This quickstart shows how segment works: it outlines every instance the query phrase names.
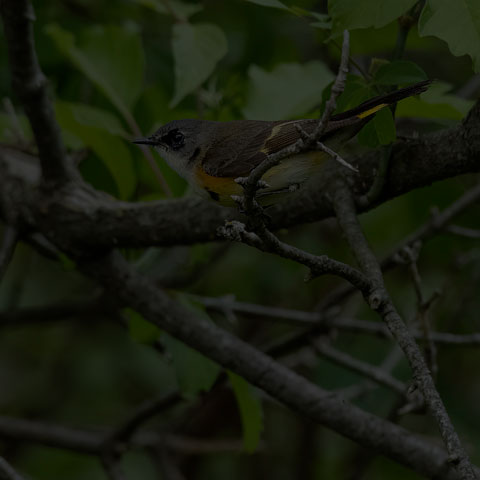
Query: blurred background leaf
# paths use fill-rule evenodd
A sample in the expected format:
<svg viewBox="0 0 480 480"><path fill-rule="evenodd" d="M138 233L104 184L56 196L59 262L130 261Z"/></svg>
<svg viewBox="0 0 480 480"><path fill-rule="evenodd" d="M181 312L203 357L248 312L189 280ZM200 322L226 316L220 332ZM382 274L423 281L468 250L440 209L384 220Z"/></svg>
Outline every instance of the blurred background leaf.
<svg viewBox="0 0 480 480"><path fill-rule="evenodd" d="M447 42L452 53L457 56L467 54L472 58L476 72L480 72L480 3L476 0L464 0L457 2L452 2L448 0L427 0L425 6L422 11L419 21L419 31L422 36L433 35Z"/></svg>
<svg viewBox="0 0 480 480"><path fill-rule="evenodd" d="M178 104L185 96L192 92L202 84L212 73L217 63L227 53L227 41L221 29L215 25L207 24L201 24L193 25L186 23L179 23L174 25L173 30L173 35L172 46L175 63L175 93L169 105L171 109Z"/></svg>
<svg viewBox="0 0 480 480"><path fill-rule="evenodd" d="M271 72L267 72L255 65L251 66L248 73L249 81L246 104L243 110L244 118L263 120L277 120L293 118L303 115L312 110L320 103L322 90L335 78L323 63L317 61L313 61L302 65L293 63L277 65Z"/></svg>
<svg viewBox="0 0 480 480"><path fill-rule="evenodd" d="M260 441L262 430L263 432L263 418L261 402L255 394L253 387L248 384L243 378L237 375L232 372L228 371L228 376L234 392L237 401L241 416L243 429L244 447L247 452L252 453L256 450Z"/></svg>
<svg viewBox="0 0 480 480"><path fill-rule="evenodd" d="M354 29L372 27L379 28L395 20L415 4L417 0L365 0L361 1L353 0L329 0L328 5L328 9L333 21L332 28L332 35L340 35L345 29L349 30Z"/></svg>
<svg viewBox="0 0 480 480"><path fill-rule="evenodd" d="M137 32L113 26L104 27L96 26L82 32L82 41L80 47L76 46L74 35L57 25L53 24L47 27L46 31L55 42L57 47L75 66L99 88L118 110L126 120L131 118L130 111L142 90L144 78L144 56L141 41Z"/></svg>

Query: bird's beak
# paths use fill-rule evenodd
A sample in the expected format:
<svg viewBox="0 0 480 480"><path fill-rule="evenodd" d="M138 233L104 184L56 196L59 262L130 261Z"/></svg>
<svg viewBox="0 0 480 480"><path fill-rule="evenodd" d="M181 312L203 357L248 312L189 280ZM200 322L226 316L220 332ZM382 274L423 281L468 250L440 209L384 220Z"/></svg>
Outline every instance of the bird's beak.
<svg viewBox="0 0 480 480"><path fill-rule="evenodd" d="M145 137L147 138L139 138L132 141L132 143L139 144L151 145L153 146L158 145L158 141L155 140L150 137Z"/></svg>

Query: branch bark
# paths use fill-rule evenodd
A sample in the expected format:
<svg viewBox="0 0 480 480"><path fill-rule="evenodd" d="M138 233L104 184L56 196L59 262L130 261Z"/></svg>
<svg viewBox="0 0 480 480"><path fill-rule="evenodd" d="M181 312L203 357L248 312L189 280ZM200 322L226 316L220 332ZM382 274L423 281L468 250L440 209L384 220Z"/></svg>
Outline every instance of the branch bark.
<svg viewBox="0 0 480 480"><path fill-rule="evenodd" d="M132 203L116 201L105 195L98 197L93 202L90 194L77 185L71 185L70 189L56 192L55 196L32 199L31 188L37 184L33 157L0 146L0 189L4 191L15 188L20 205L12 203L11 195L0 198L0 216L6 219L7 211L16 211L24 205L26 197L44 211L43 220L50 215L58 222L68 226L68 235L87 248L95 249L117 247L169 246L218 240L216 230L228 220L240 220L242 215L231 209L223 208L195 197L187 197L183 199ZM464 121L456 127L417 139L398 141L393 145L389 171L385 181L385 188L376 200L376 204L359 209L359 213L366 211L397 196L441 180L468 173L480 172L480 102L478 102ZM319 185L319 189L299 192L287 202L272 206L268 213L271 218L269 225L273 230L328 218L334 214L329 201L324 195L325 190ZM381 152L371 152L357 158L355 163L360 171L360 175L351 177L357 193L365 192L371 183ZM27 175L30 181L22 193L18 180L24 181ZM326 169L326 183L330 180Z"/></svg>
<svg viewBox="0 0 480 480"><path fill-rule="evenodd" d="M362 292L372 309L379 313L403 351L410 365L416 385L422 394L430 413L435 419L452 462L458 470L461 479L474 480L476 477L467 454L462 445L436 388L432 377L420 350L394 306L385 287L380 265L370 248L364 236L357 218L353 197L343 181L339 181L333 191L333 202L339 224L344 232L350 247L362 270L372 282L374 286L374 290Z"/></svg>
<svg viewBox="0 0 480 480"><path fill-rule="evenodd" d="M367 447L392 458L426 476L444 478L459 478L449 465L447 456L443 450L426 443L404 429L363 411L331 393L319 388L254 348L202 318L197 317L132 269L119 254L113 253L102 258L85 261L82 268L90 276L94 277L120 301L127 304L142 314L144 318L229 369L243 377L293 409Z"/></svg>
<svg viewBox="0 0 480 480"><path fill-rule="evenodd" d="M35 49L32 23L35 19L33 8L29 0L2 0L0 5L8 51L9 61L12 78L13 89L22 101L27 115L30 121L38 149L44 180L53 184L66 181L75 177L73 166L68 163L59 127L56 121L52 103L48 97L47 81L40 68Z"/></svg>

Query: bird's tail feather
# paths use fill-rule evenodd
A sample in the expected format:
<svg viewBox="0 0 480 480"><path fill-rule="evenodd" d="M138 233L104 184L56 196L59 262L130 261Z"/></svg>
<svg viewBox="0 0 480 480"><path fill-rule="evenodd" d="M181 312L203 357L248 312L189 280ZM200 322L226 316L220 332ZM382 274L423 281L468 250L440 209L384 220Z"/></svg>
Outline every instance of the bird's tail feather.
<svg viewBox="0 0 480 480"><path fill-rule="evenodd" d="M374 114L381 109L385 107L393 104L407 97L419 94L427 90L432 81L433 80L426 80L386 94L375 97L366 101L354 108L331 117L331 121L339 121L354 118L356 117L360 119L366 118Z"/></svg>

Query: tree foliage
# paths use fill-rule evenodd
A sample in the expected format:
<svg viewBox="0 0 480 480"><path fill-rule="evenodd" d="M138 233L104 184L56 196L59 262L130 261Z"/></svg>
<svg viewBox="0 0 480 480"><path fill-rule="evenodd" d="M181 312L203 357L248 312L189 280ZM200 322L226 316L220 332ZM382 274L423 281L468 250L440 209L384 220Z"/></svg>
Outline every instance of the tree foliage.
<svg viewBox="0 0 480 480"><path fill-rule="evenodd" d="M433 413L418 392L418 379L372 308L338 275L320 275L305 261L293 262L278 248L256 248L219 237L217 227L240 220L248 225L243 214L192 198L186 184L155 153L143 151L130 142L173 119L202 118L211 120L319 118L331 93L340 60L343 30L351 31L349 73L335 110L340 113L376 95L429 78L436 80L428 91L382 111L340 153L360 168L360 175L348 177L358 201L361 225L376 257L384 260L386 283L397 309L418 341L458 434L475 464L479 462L480 423L476 365L479 359L479 190L480 116L476 102L480 89L480 2L440 0L210 0L198 1L162 0L33 2L35 13L34 35L40 66L49 81L48 89L69 161L96 192L66 182L42 196L38 183L42 151L27 118L29 98L16 88L12 56L7 57L9 0L2 0L5 42L0 43L2 110L0 114L0 234L0 359L0 453L20 472L35 479L166 478L324 478L418 478L430 471L457 479L432 445L439 466L420 449L410 464L381 449L380 419L387 418L395 441L403 442L396 424L425 438L425 453L439 436ZM368 272L353 245L353 256L336 222L327 218L339 213L319 187L267 212L278 239L320 257L324 255ZM370 441L363 444L357 431L349 436L316 411L308 390L291 371L327 392L340 393L352 410L372 413ZM275 359L273 374L234 356L235 348L248 359L263 351ZM232 334L211 344L196 335L215 327ZM112 247L129 262L116 270L109 262ZM305 405L288 400L296 384ZM242 339L256 350L243 350L228 338ZM55 424L69 427L55 438Z"/></svg>

